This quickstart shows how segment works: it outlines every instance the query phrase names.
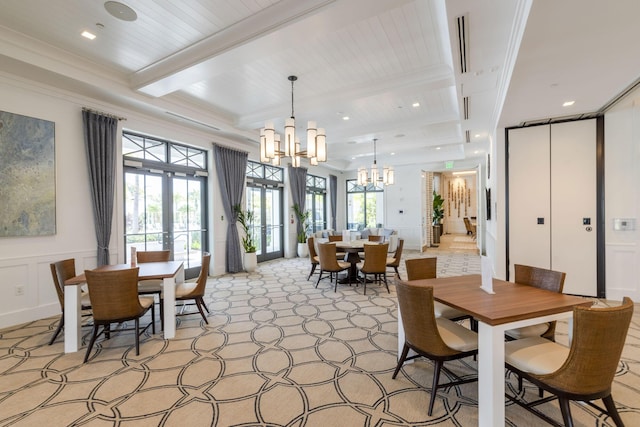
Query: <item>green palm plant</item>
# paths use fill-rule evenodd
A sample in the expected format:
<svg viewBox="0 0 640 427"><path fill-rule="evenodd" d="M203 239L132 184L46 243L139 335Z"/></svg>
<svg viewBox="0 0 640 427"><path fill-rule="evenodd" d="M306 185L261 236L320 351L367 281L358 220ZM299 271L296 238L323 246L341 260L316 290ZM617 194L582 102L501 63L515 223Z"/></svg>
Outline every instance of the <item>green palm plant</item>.
<svg viewBox="0 0 640 427"><path fill-rule="evenodd" d="M438 194L434 190L433 195L433 225L441 224L440 223L444 216L444 199Z"/></svg>
<svg viewBox="0 0 640 427"><path fill-rule="evenodd" d="M246 253L253 253L257 251L254 233L255 213L251 210L247 210L245 211L241 209L240 205L236 205L234 208L237 215L237 220L243 228L244 234L242 238L242 242L243 248Z"/></svg>
<svg viewBox="0 0 640 427"><path fill-rule="evenodd" d="M298 221L297 230L298 230L297 235L297 243L306 243L307 239L307 234L309 227L308 219L310 215L310 211L303 211L297 203L293 205L293 209Z"/></svg>

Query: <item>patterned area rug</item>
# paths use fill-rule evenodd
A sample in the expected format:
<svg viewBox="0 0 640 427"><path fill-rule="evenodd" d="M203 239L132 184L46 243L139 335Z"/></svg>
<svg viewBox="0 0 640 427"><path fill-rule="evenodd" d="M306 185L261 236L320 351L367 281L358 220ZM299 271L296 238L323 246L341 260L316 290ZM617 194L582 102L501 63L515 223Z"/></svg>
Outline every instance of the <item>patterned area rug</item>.
<svg viewBox="0 0 640 427"><path fill-rule="evenodd" d="M160 334L143 336L139 356L135 356L132 334L123 332L97 344L97 349L88 364L82 364L83 352L64 354L62 337L51 346L47 345L59 318L49 318L0 331L0 426L307 426L477 426L477 382L439 391L432 418L426 415L433 366L425 360L405 365L395 381L391 377L397 358L397 319L395 287L390 283L391 293L376 285L369 285L365 297L361 287L338 286L337 293L327 279L314 288L315 276L308 282L309 260L297 258L261 263L255 273L232 274L209 279L206 297L210 311L207 326L198 314L180 317L175 340L165 341ZM636 313L612 391L626 425L640 425L639 356L640 317ZM438 254L439 277L480 272L478 256L472 254ZM590 407L571 403L576 426L610 426L608 417L596 415ZM516 405L507 404L506 413L508 426L537 426L543 423ZM471 359L446 364L459 375L474 375L478 364ZM548 403L542 409L556 419L562 419L556 403ZM559 322L558 342L566 342L567 323ZM507 389L514 393L517 382L506 373ZM538 389L525 387L526 397L536 398ZM423 256L410 252L407 257Z"/></svg>

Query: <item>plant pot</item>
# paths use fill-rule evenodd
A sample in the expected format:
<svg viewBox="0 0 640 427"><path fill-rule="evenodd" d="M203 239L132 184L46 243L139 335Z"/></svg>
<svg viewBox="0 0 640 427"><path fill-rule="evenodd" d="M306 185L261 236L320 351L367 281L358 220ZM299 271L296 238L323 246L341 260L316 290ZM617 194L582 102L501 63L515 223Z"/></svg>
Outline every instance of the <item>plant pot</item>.
<svg viewBox="0 0 640 427"><path fill-rule="evenodd" d="M257 265L257 254L256 252L246 253L245 251L244 256L244 267L245 271L249 272L253 272L256 269Z"/></svg>
<svg viewBox="0 0 640 427"><path fill-rule="evenodd" d="M305 243L298 243L297 246L297 253L299 257L306 257L309 255L308 250L308 245L305 241Z"/></svg>
<svg viewBox="0 0 640 427"><path fill-rule="evenodd" d="M440 242L440 237L442 233L442 225L440 224L434 224L433 227L433 244L439 244Z"/></svg>

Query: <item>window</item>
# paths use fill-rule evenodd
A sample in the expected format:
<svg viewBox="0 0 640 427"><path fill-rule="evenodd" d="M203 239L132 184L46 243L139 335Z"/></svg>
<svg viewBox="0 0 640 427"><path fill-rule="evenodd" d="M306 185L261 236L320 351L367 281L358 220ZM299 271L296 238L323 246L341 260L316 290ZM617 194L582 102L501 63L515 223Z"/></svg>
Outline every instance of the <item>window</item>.
<svg viewBox="0 0 640 427"><path fill-rule="evenodd" d="M310 218L309 217L312 232L327 229L326 212L326 178L316 176L307 174L305 209L311 213Z"/></svg>
<svg viewBox="0 0 640 427"><path fill-rule="evenodd" d="M131 247L135 246L138 251L171 249L172 259L184 262L186 278L197 277L201 263L202 252L207 250L207 227L206 200L207 152L200 149L124 131L122 142L123 146L124 174L125 255L128 259Z"/></svg>
<svg viewBox="0 0 640 427"><path fill-rule="evenodd" d="M358 185L356 180L346 180L347 190L347 228L351 230L360 230L370 227L383 227L384 221L384 191L383 184L375 185L370 183L365 186Z"/></svg>

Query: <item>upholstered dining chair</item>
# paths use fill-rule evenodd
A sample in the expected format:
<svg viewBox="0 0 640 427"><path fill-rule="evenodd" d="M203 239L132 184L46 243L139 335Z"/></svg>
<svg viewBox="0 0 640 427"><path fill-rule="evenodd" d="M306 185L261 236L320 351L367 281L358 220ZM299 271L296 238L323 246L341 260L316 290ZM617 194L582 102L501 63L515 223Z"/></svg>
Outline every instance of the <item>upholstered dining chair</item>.
<svg viewBox="0 0 640 427"><path fill-rule="evenodd" d="M433 279L437 277L437 257L429 257L425 258L405 259L405 263L407 274L407 280ZM454 321L467 319L471 319L471 316L464 312L434 300L434 311L437 318L442 317Z"/></svg>
<svg viewBox="0 0 640 427"><path fill-rule="evenodd" d="M136 255L137 263L162 262L170 261L171 255L171 250L159 250L157 251L138 251ZM138 286L139 294L146 295L157 295L160 302L163 289L163 281L160 279L151 279L149 280L143 280L139 281ZM163 305L159 303L159 313L161 324L161 329L164 329L164 314Z"/></svg>
<svg viewBox="0 0 640 427"><path fill-rule="evenodd" d="M393 268L396 274L399 274L398 269L401 259L403 249L404 239L398 239L398 243L393 257L388 257L386 261L386 268Z"/></svg>
<svg viewBox="0 0 640 427"><path fill-rule="evenodd" d="M396 280L396 289L398 301L405 333L405 340L402 352L392 378L395 379L405 361L421 356L431 360L434 364L431 394L427 415L431 416L438 389L477 381L477 376L470 378L461 378L457 376L443 366L444 362L473 356L477 354L477 334L470 330L454 322L444 318L436 318L434 312L433 287L416 285L400 280ZM440 370L444 370L455 379L443 384L439 384ZM408 357L408 350L416 351L416 355Z"/></svg>
<svg viewBox="0 0 640 427"><path fill-rule="evenodd" d="M328 236L328 241L331 242L339 242L343 241L343 236L341 235L332 235ZM345 253L344 249L338 248L336 246L336 258L340 258L344 257Z"/></svg>
<svg viewBox="0 0 640 427"><path fill-rule="evenodd" d="M380 235L369 235L368 237L368 241L371 242L384 242L384 236Z"/></svg>
<svg viewBox="0 0 640 427"><path fill-rule="evenodd" d="M314 272L315 272L316 268L319 264L319 259L315 247L315 238L311 236L307 238L308 249L311 268L307 279L308 281Z"/></svg>
<svg viewBox="0 0 640 427"><path fill-rule="evenodd" d="M198 277L195 282L185 282L181 283L176 286L176 292L175 296L176 302L181 301L180 307L184 310L184 306L195 304L199 312L206 324L208 324L208 321L204 312L203 309L210 313L208 308L205 303L204 298L207 281L209 273L210 261L211 255L207 252L203 252L202 256L201 269ZM189 315L193 313L184 313L182 312L176 315ZM184 301L189 301L193 299L193 302L189 304L185 304ZM161 305L163 305L163 299L161 296Z"/></svg>
<svg viewBox="0 0 640 427"><path fill-rule="evenodd" d="M62 312L57 328L50 340L49 345L52 345L59 334L64 327L64 313L65 309L64 304L64 284L66 280L76 276L75 265L75 261L73 258L60 261L50 264L50 268L56 292ZM91 302L88 292L81 292L81 310L91 310ZM89 316L92 314L86 312L84 315Z"/></svg>
<svg viewBox="0 0 640 427"><path fill-rule="evenodd" d="M515 276L515 283L528 285L548 290L553 292L562 293L565 279L566 273L526 265L514 264ZM505 331L506 339L519 339L537 336L541 336L554 342L555 338L556 321L544 323Z"/></svg>
<svg viewBox="0 0 640 427"><path fill-rule="evenodd" d="M476 226L473 225L468 217L464 217L463 220L465 227L467 235L475 236L476 232Z"/></svg>
<svg viewBox="0 0 640 427"><path fill-rule="evenodd" d="M335 274L335 285L334 292L337 292L338 277L338 273L346 270L350 268L351 264L345 261L338 261L336 254L336 247L335 243L322 243L318 245L318 254L320 266L320 273L315 286L317 288L320 281L322 279L323 273L327 272L329 273L330 283L333 279ZM349 282L351 286L351 279Z"/></svg>
<svg viewBox="0 0 640 427"><path fill-rule="evenodd" d="M559 425L552 419L534 407L557 397L565 426L573 426L570 408L570 401L583 401L592 407L609 415L616 425L620 427L624 425L614 403L611 392L612 383L618 367L633 312L633 301L626 296L619 307L597 308L574 307L573 335L570 348L541 337L533 337L510 341L505 344L505 359L507 369L528 380L538 387L551 393L553 396L525 403L521 399L507 395L508 398L551 424ZM606 410L596 405L591 401L603 399Z"/></svg>
<svg viewBox="0 0 640 427"><path fill-rule="evenodd" d="M154 310L154 301L153 297L138 296L138 277L139 267L120 270L86 270L85 275L92 301L93 319L94 325L92 335L83 362L87 361L97 337L103 334L109 339L110 327L112 323L123 323L130 320L134 321L136 355L139 355L139 336L151 326L155 335ZM151 308L151 322L140 331L139 319ZM98 332L101 325L102 331Z"/></svg>
<svg viewBox="0 0 640 427"><path fill-rule="evenodd" d="M363 275L364 293L366 296L366 288L369 274L373 276L373 282L384 283L389 294L390 292L386 275L387 256L389 243L382 243L380 244L364 244L364 263L359 269Z"/></svg>

